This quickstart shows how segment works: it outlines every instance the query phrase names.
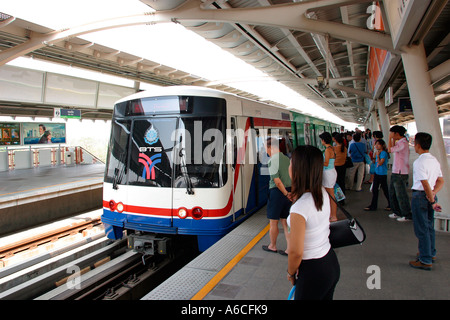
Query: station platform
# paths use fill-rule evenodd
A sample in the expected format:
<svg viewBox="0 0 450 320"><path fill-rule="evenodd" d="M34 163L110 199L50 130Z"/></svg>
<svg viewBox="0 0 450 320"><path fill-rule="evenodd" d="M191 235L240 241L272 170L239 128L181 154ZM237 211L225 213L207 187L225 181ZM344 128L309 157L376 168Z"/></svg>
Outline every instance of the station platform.
<svg viewBox="0 0 450 320"><path fill-rule="evenodd" d="M412 221L402 222L389 218L390 212L384 210L387 204L383 194L379 196L379 210L367 212L362 209L370 203L371 195L369 184L364 184L362 192L348 191L345 208L359 221L365 230L367 237L364 244L335 249L340 264L341 274L334 295L334 300L450 300L450 232L436 231L437 259L431 271L419 270L410 267L408 262L415 259L418 243L414 233ZM170 278L143 297L142 300L286 300L292 286L286 278L287 256L263 251L261 246L269 244L268 223L264 207ZM279 249L286 249L285 238L281 226L277 244ZM412 152L410 161L416 160Z"/></svg>
<svg viewBox="0 0 450 320"><path fill-rule="evenodd" d="M68 166L64 165L48 167L38 167L30 169L22 169L0 172L0 218L0 237L69 216L84 211L100 208L102 204L102 187L105 165L101 163L95 164L83 164Z"/></svg>

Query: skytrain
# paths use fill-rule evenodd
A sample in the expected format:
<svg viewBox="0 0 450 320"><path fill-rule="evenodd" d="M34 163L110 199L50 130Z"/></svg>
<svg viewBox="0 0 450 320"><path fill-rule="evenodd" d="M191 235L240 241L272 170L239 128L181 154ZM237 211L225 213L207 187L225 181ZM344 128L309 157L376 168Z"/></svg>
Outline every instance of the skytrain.
<svg viewBox="0 0 450 320"><path fill-rule="evenodd" d="M269 176L267 168L268 157L265 150L265 142L268 136L278 138L280 150L288 155L298 144L311 144L322 148L319 137L322 132L340 131L339 125L274 106L254 101L219 91L201 87L175 86L135 94L120 100L115 104L103 188L103 213L101 218L108 238L116 240L128 235L130 248L145 254L168 254L172 238L180 235L196 237L199 251L205 250L267 203Z"/></svg>

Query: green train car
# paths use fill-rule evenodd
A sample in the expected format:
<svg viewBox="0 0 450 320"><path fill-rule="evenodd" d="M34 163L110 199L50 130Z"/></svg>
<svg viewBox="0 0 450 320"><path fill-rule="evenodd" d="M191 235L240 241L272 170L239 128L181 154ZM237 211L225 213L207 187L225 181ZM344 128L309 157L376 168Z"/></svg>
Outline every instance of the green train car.
<svg viewBox="0 0 450 320"><path fill-rule="evenodd" d="M294 148L299 145L313 145L317 147L322 150L325 150L320 141L319 135L324 132L329 132L330 134L334 132L341 132L341 126L337 124L326 121L312 116L299 113L295 112L291 112L292 116L291 126L292 130L292 141Z"/></svg>

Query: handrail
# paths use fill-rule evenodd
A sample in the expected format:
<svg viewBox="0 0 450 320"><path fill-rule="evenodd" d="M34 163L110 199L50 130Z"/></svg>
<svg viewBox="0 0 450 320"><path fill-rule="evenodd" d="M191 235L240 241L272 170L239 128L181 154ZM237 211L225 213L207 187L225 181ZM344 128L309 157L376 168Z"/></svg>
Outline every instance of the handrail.
<svg viewBox="0 0 450 320"><path fill-rule="evenodd" d="M56 145L52 146L32 146L26 147L20 146L8 146L0 147L0 171L5 171L19 169L27 169L46 166L73 165L103 163L103 161L81 146L69 146Z"/></svg>

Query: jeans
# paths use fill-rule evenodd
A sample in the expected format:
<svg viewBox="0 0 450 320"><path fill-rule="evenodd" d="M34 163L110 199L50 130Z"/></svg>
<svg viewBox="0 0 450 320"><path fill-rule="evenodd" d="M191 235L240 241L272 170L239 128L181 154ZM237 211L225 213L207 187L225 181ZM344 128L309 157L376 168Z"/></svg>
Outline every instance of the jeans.
<svg viewBox="0 0 450 320"><path fill-rule="evenodd" d="M413 190L411 204L414 229L415 234L418 239L419 259L423 264L432 264L432 257L436 256L435 241L434 216L434 211L426 196L425 192Z"/></svg>
<svg viewBox="0 0 450 320"><path fill-rule="evenodd" d="M390 204L393 212L399 216L404 217L411 219L411 208L409 198L407 192L406 185L408 181L408 174L398 174L392 173L390 182L389 191Z"/></svg>

